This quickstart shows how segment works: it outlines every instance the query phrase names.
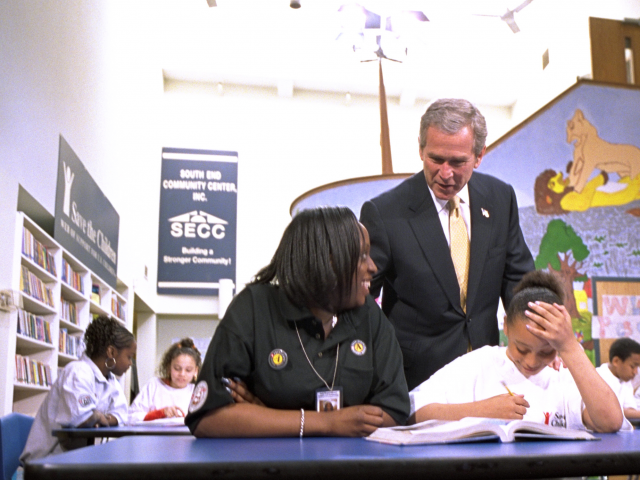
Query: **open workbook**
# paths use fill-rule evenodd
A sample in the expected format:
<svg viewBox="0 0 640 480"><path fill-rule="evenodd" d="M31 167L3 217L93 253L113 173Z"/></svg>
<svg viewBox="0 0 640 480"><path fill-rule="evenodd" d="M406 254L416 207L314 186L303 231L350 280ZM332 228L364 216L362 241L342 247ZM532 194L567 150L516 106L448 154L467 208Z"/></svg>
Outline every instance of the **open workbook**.
<svg viewBox="0 0 640 480"><path fill-rule="evenodd" d="M511 442L520 439L581 440L597 440L597 438L585 431L552 426L523 420L516 420L512 421L490 418L480 418L468 417L458 421L430 420L413 425L387 428L379 428L366 438L367 440L390 444L405 445L412 445L446 443L457 443L500 439L501 442Z"/></svg>

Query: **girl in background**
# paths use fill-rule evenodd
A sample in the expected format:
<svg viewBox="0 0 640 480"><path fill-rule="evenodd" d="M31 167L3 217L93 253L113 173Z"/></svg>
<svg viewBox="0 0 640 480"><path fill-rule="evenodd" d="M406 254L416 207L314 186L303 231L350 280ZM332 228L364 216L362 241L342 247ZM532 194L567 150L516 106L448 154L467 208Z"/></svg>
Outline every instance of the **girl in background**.
<svg viewBox="0 0 640 480"><path fill-rule="evenodd" d="M201 366L201 355L190 338L184 338L170 347L164 354L158 370L158 376L149 381L143 388L129 409L129 420L131 424L163 418L184 417L189 404L198 372Z"/></svg>
<svg viewBox="0 0 640 480"><path fill-rule="evenodd" d="M112 318L101 316L92 321L87 328L84 337L86 349L81 358L66 365L54 384L38 411L20 460L25 463L48 455L86 446L86 439L69 439L62 441L52 435L52 430L63 427L101 427L123 425L127 420L127 401L118 378L129 369L136 351L136 343L133 334Z"/></svg>

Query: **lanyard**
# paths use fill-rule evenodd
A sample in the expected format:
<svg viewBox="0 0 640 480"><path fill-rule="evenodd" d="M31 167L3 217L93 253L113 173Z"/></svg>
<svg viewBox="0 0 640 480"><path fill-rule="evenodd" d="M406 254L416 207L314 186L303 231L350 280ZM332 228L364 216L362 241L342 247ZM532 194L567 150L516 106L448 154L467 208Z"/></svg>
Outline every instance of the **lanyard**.
<svg viewBox="0 0 640 480"><path fill-rule="evenodd" d="M333 391L334 386L336 377L338 364L339 354L339 350L340 344L337 345L336 354L336 360L333 378L332 383L330 388L329 385L324 379L316 370L310 360L305 349L298 329L297 322L294 322L299 341L302 348L304 354L310 366L314 372L318 377L324 383L328 390Z"/></svg>

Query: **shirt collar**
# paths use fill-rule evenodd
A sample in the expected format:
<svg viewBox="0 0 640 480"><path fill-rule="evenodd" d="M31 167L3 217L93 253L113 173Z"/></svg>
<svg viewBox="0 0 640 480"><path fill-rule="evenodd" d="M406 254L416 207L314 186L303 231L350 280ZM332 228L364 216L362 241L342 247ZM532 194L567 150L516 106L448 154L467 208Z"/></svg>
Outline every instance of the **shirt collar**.
<svg viewBox="0 0 640 480"><path fill-rule="evenodd" d="M104 376L98 367L90 357L84 352L80 360L88 364L92 370L97 380L103 382L107 382L109 379ZM109 378L113 377L113 373L109 373Z"/></svg>
<svg viewBox="0 0 640 480"><path fill-rule="evenodd" d="M447 205L448 201L437 198L431 188L430 186L428 189L436 207L439 214L443 209L447 209ZM469 201L469 196L468 183L463 186L463 188L456 194L461 198L461 203L469 205L470 199Z"/></svg>
<svg viewBox="0 0 640 480"><path fill-rule="evenodd" d="M278 302L281 314L286 322L295 322L305 320L313 320L315 317L307 307L300 307L292 303L281 288L277 286L275 286L278 292ZM365 305L349 310L347 310L338 314L339 319L338 324L343 323L351 323L355 326L359 325L362 315L359 315L360 310L369 308L366 304Z"/></svg>

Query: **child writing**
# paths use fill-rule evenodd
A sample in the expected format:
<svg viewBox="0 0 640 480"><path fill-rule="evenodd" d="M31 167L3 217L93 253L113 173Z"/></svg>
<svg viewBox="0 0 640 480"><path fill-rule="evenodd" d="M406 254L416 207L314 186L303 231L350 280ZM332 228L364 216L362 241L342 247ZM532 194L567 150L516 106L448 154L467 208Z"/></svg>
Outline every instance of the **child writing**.
<svg viewBox="0 0 640 480"><path fill-rule="evenodd" d="M125 373L132 364L132 359L136 352L136 343L133 335L114 319L101 316L92 321L87 328L84 337L86 349L81 358L66 365L40 407L36 416L20 460L25 463L48 455L86 446L86 439L66 439L63 443L51 434L53 429L64 427L93 427L114 426L127 423L127 401L117 377Z"/></svg>
<svg viewBox="0 0 640 480"><path fill-rule="evenodd" d="M448 364L410 393L413 419L418 422L430 419L458 420L464 417L486 417L508 419L521 419L568 428L593 430L599 432L615 432L621 428L632 429L631 425L625 421L615 394L598 374L573 334L570 317L562 303L562 286L553 275L537 271L526 274L516 288L505 317L504 332L508 339L508 347L488 346L472 351ZM557 371L547 366L558 354L567 368Z"/></svg>
<svg viewBox="0 0 640 480"><path fill-rule="evenodd" d="M201 366L201 355L190 338L184 338L170 347L164 354L158 370L159 377L155 377L145 385L129 409L129 423L135 423L163 418L184 417L187 411L198 372Z"/></svg>
<svg viewBox="0 0 640 480"><path fill-rule="evenodd" d="M640 366L640 344L630 338L620 338L612 343L609 352L609 363L602 364L597 370L598 372L611 388L618 398L623 409L625 417L629 419L640 419L640 410L637 409L632 381L638 371L638 366Z"/></svg>

